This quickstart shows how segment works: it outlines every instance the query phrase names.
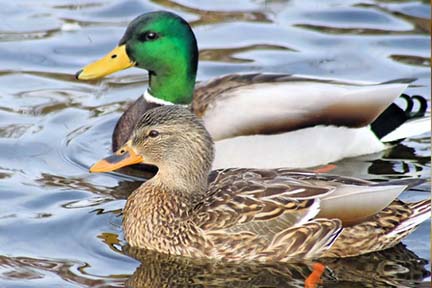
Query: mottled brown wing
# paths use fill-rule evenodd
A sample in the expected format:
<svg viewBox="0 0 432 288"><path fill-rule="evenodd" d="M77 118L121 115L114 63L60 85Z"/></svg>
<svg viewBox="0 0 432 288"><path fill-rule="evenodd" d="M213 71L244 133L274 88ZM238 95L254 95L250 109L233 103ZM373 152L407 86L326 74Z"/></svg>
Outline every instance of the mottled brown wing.
<svg viewBox="0 0 432 288"><path fill-rule="evenodd" d="M272 239L274 235L300 222L314 217L319 212L319 198L332 192L335 188L330 185L315 185L301 179L301 172L287 169L273 169L269 170L251 169L226 169L211 172L209 190L205 199L196 208L194 220L199 227L206 230L222 230L226 233L239 233L250 232L268 239ZM298 175L297 179L289 175Z"/></svg>

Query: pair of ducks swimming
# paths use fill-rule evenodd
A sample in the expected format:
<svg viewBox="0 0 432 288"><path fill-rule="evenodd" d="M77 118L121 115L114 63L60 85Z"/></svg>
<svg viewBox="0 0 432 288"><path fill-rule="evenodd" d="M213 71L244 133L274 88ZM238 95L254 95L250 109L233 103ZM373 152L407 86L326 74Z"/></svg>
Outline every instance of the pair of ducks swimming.
<svg viewBox="0 0 432 288"><path fill-rule="evenodd" d="M268 155L260 148L261 142L270 143L279 159L271 165L298 167L318 165L344 158L378 151L385 148L384 142L396 140L429 129L428 119L423 117L411 121L412 116L422 116L426 108L423 97L406 98L409 105L415 99L420 102L420 113L411 114L392 103L408 85L396 81L373 85L313 79L299 76L257 74L224 76L194 90L198 57L197 44L190 26L179 16L166 12L155 12L142 15L131 22L118 46L104 58L87 66L76 74L78 79L87 80L105 76L119 70L135 66L147 69L149 73L149 89L122 116L116 126L113 136L113 154L90 167L90 172L106 172L136 164L146 164L158 167L157 174L143 184L129 196L124 211L123 227L126 239L131 246L182 256L233 261L283 262L324 257L350 257L392 247L430 216L430 199L408 204L395 199L406 189L418 184L420 180L403 180L380 184L358 179L283 168L263 169L259 165L260 161L244 161ZM329 143L328 147L343 150L335 154L316 144L321 130L330 142L334 140L328 133L334 132L338 142ZM284 152L296 153L295 162L288 162ZM309 161L316 153L330 156ZM238 144L247 142L250 135L250 149ZM316 146L307 146L305 142L314 142ZM173 104L190 104L190 108ZM253 168L224 168L244 166ZM289 146L294 142L301 147Z"/></svg>

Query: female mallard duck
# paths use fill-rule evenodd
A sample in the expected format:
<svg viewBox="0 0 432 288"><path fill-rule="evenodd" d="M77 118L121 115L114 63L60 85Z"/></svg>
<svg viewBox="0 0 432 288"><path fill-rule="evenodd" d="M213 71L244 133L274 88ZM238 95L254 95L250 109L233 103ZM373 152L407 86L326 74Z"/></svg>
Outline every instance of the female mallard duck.
<svg viewBox="0 0 432 288"><path fill-rule="evenodd" d="M430 217L430 199L414 203L405 203L394 199L410 185L417 184L418 180L379 184L363 180L284 169L263 170L255 169L227 169L215 171L210 174L214 150L211 138L201 121L187 109L177 105L170 105L147 110L133 131L130 139L114 154L96 163L90 168L90 172L107 172L129 165L141 163L157 166L158 171L155 176L143 184L128 197L124 211L123 225L125 238L131 246L169 254L198 258L217 259L232 261L247 261L282 262L297 259L309 259L321 257L349 257L384 249L394 246L404 237L414 230L421 222Z"/></svg>
<svg viewBox="0 0 432 288"><path fill-rule="evenodd" d="M277 167L311 167L339 160L343 158L378 152L388 147L385 143L430 131L429 119L419 119L402 124L414 114L422 117L427 106L425 98L414 96L421 104L420 112L410 114L412 99L407 97L408 113L392 103L408 86L407 80L379 83L349 82L289 75L263 74L229 75L211 81L194 89L196 78L198 55L197 43L193 32L186 21L172 12L154 12L141 15L131 22L118 46L104 58L87 66L76 74L77 79L86 80L98 78L133 66L149 70L149 88L122 116L116 126L113 136L113 152L128 139L135 124L146 110L153 107L168 104L191 104L191 108L204 122L206 127L216 142L216 157L213 168L238 167L272 168Z"/></svg>

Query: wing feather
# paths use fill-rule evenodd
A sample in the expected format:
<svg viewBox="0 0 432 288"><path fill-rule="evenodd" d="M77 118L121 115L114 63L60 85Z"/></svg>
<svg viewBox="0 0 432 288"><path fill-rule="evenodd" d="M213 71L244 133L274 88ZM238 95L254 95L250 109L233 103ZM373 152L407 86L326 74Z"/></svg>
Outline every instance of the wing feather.
<svg viewBox="0 0 432 288"><path fill-rule="evenodd" d="M203 229L212 231L223 230L228 233L250 232L264 236L269 239L281 231L312 218L319 212L319 198L332 193L336 187L322 184L316 185L300 179L305 176L297 170L281 169L266 170L262 169L226 169L213 172L210 179L209 191L205 198L195 210L194 222Z"/></svg>
<svg viewBox="0 0 432 288"><path fill-rule="evenodd" d="M203 119L208 130L215 140L219 140L243 135L272 134L287 132L318 125L326 125L343 126L353 128L364 127L372 123L407 87L408 83L370 83L314 78L302 76L275 74L234 74L215 79L196 88L192 108L195 113Z"/></svg>

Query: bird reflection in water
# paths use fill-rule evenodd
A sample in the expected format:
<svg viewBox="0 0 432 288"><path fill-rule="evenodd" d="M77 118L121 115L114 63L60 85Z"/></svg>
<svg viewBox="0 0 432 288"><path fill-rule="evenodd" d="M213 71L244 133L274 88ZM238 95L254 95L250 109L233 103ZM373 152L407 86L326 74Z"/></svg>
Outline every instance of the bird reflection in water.
<svg viewBox="0 0 432 288"><path fill-rule="evenodd" d="M309 288L322 287L429 287L430 283L422 282L425 278L430 276L430 272L425 269L427 261L420 258L401 243L393 248L352 258L334 259L320 259L320 262L286 263L263 264L257 263L234 263L214 262L167 255L128 246L123 247L125 253L141 262L140 265L126 283L126 287L146 287L150 288L169 287L233 287L237 288L246 287L305 287ZM320 268L325 268L321 275Z"/></svg>

